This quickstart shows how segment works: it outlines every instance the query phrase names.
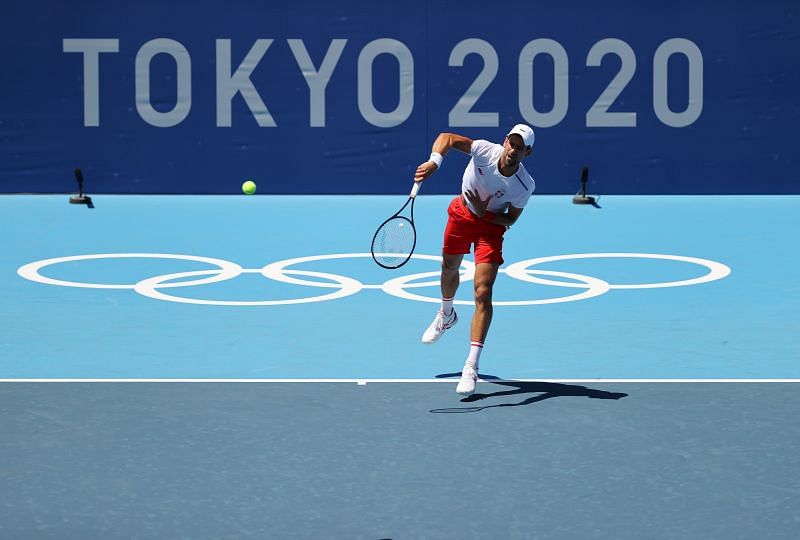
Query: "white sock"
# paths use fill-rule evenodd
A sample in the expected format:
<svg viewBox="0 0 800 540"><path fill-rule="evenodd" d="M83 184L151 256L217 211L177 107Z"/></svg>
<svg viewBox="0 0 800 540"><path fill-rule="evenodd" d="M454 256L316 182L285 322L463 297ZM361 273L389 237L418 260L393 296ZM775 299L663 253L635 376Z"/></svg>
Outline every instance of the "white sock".
<svg viewBox="0 0 800 540"><path fill-rule="evenodd" d="M469 354L465 364L466 365L472 366L475 370L477 372L479 368L479 360L483 347L483 343L478 341L472 341L471 344Z"/></svg>
<svg viewBox="0 0 800 540"><path fill-rule="evenodd" d="M441 309L444 314L449 316L452 312L453 307L453 303L454 297L448 298L444 298L443 296L441 305Z"/></svg>

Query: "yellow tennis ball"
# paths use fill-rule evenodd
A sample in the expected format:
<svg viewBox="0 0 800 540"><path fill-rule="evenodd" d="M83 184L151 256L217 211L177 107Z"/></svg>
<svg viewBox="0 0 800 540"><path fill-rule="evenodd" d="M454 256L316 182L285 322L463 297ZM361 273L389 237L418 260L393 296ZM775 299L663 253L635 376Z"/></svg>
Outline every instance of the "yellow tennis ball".
<svg viewBox="0 0 800 540"><path fill-rule="evenodd" d="M251 195L255 193L256 191L256 183L250 180L246 180L242 185L242 190L244 194Z"/></svg>

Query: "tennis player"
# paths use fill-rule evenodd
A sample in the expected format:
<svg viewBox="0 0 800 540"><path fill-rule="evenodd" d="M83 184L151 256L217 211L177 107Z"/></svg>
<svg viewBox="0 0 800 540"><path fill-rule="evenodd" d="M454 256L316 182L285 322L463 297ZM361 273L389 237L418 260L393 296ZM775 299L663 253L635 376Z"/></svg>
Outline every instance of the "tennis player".
<svg viewBox="0 0 800 540"><path fill-rule="evenodd" d="M534 138L533 128L519 123L509 131L501 145L484 140L474 140L452 133L440 133L434 142L429 160L419 165L415 174L415 181L423 181L441 167L443 158L451 148L472 156L463 174L461 193L449 205L442 252L441 281L441 305L433 321L422 336L422 343L434 343L459 320L452 303L460 282L459 270L463 257L474 247L475 270L474 283L475 310L471 321L470 348L456 392L466 395L474 393L478 376L479 360L493 315L492 292L499 267L503 262L502 249L504 234L517 221L535 188L534 180L522 164L523 159L531 155Z"/></svg>

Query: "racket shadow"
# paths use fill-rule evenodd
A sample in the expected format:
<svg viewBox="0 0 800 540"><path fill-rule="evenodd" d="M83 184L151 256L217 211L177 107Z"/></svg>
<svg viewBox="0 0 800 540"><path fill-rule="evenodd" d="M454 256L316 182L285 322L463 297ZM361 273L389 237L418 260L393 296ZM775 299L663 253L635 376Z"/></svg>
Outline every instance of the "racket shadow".
<svg viewBox="0 0 800 540"><path fill-rule="evenodd" d="M463 407L432 409L430 413L466 413L479 412L486 409L523 406L558 397L586 397L594 399L607 399L616 400L629 396L625 393L611 392L589 388L584 386L547 382L506 380L490 375L481 375L480 379L486 383L507 387L509 390L501 390L489 393L475 393L460 400L463 403L474 403L485 399L519 395L536 394L516 403L502 403L472 407ZM449 378L460 377L461 372L437 375L436 378Z"/></svg>

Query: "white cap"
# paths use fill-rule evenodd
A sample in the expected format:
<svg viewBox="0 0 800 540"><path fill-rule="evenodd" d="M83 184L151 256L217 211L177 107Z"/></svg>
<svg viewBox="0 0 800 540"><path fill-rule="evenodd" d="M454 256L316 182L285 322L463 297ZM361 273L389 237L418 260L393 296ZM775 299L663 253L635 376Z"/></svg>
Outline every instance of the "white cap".
<svg viewBox="0 0 800 540"><path fill-rule="evenodd" d="M524 124L517 124L511 129L507 135L516 134L520 135L523 141L526 146L532 147L535 139L534 133L532 128Z"/></svg>

